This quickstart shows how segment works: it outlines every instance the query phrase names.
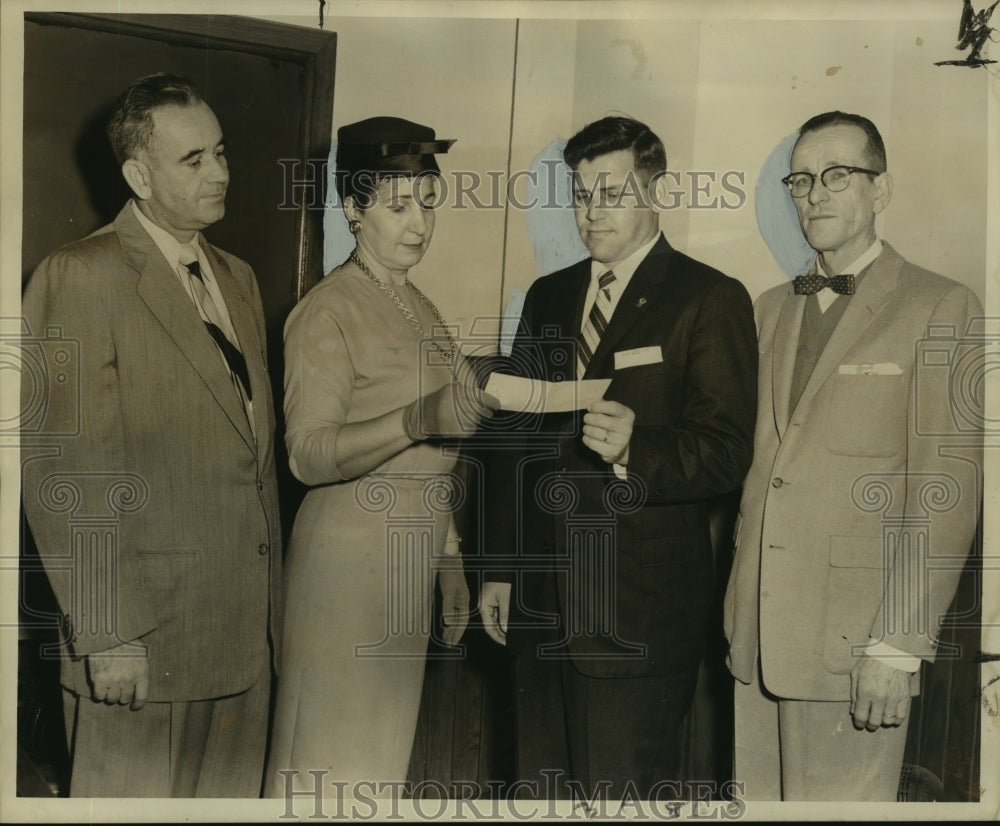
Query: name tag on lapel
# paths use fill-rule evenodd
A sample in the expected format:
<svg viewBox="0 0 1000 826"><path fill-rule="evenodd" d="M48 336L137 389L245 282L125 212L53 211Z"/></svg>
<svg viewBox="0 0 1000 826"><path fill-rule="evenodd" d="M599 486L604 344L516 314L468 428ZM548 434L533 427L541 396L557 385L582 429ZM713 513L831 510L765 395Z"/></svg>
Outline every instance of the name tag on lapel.
<svg viewBox="0 0 1000 826"><path fill-rule="evenodd" d="M902 375L902 368L896 363L885 362L881 363L839 364L839 375L881 375L885 376Z"/></svg>
<svg viewBox="0 0 1000 826"><path fill-rule="evenodd" d="M650 364L662 363L663 359L662 354L662 348L658 345L654 346L633 349L614 353L614 367L616 371L632 367Z"/></svg>

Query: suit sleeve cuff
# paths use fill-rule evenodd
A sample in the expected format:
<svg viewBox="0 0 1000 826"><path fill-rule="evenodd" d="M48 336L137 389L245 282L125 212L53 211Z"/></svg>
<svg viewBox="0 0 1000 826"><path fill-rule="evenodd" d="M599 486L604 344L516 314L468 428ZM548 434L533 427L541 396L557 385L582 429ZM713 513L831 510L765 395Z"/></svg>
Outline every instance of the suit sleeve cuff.
<svg viewBox="0 0 1000 826"><path fill-rule="evenodd" d="M874 638L870 638L871 642L866 649L867 656L906 672L915 673L920 669L921 659L884 642L874 640Z"/></svg>

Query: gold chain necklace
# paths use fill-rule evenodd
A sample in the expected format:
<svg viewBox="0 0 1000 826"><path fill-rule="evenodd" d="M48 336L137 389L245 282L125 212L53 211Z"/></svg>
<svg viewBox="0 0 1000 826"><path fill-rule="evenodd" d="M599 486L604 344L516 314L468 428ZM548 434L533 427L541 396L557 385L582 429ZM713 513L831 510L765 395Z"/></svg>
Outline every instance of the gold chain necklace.
<svg viewBox="0 0 1000 826"><path fill-rule="evenodd" d="M420 335L422 340L426 340L439 351L447 363L453 366L456 355L457 347L443 318L434 303L415 285L407 280L407 285L429 310L447 337L449 345L448 350L443 347L428 333L415 316L404 304L394 290L386 283L376 276L360 257L355 247L349 257L369 279L373 281L380 289L390 297L396 306L411 325Z"/></svg>

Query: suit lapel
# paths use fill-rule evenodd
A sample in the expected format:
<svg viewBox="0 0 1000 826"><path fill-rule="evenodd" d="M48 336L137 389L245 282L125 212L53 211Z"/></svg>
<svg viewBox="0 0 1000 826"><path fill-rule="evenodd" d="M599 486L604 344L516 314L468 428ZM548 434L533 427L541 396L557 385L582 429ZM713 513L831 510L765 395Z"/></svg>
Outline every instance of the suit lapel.
<svg viewBox="0 0 1000 826"><path fill-rule="evenodd" d="M122 241L126 261L139 275L137 290L139 296L204 382L211 393L252 450L256 449L242 404L232 385L232 379L221 358L197 311L185 292L172 268L133 214L131 206L127 204L115 220L115 229ZM213 269L219 257L213 256Z"/></svg>
<svg viewBox="0 0 1000 826"><path fill-rule="evenodd" d="M804 313L806 296L796 295L790 292L782 303L773 339L772 354L772 401L777 431L782 438L788 426L790 414L790 396L801 325Z"/></svg>
<svg viewBox="0 0 1000 826"><path fill-rule="evenodd" d="M246 360L251 382L251 389L254 402L253 407L258 447L266 451L271 435L269 429L262 417L267 399L272 391L265 367L264 350L252 307L240 288L228 265L210 244L203 241L202 248L208 258L228 311L232 325L237 336L239 347Z"/></svg>
<svg viewBox="0 0 1000 826"><path fill-rule="evenodd" d="M799 404L807 404L826 380L838 367L844 357L885 306L891 294L896 288L903 260L888 244L884 243L883 253L867 268L867 272L836 326L826 346L820 356L799 400Z"/></svg>
<svg viewBox="0 0 1000 826"><path fill-rule="evenodd" d="M575 264L572 276L577 285L573 291L577 300L571 303L565 300L563 295L555 295L554 300L550 300L543 316L545 326L554 325L565 336L572 336L578 343L582 334L581 318L590 281L591 259L587 258ZM573 375L578 380L584 377L577 374L579 360L573 357ZM533 334L544 338L542 329L538 327Z"/></svg>
<svg viewBox="0 0 1000 826"><path fill-rule="evenodd" d="M618 341L629 332L648 307L653 303L653 299L668 276L670 263L675 252L661 233L656 243L634 273L620 299L585 373L585 378L609 374L607 363ZM582 302L578 312L582 314Z"/></svg>

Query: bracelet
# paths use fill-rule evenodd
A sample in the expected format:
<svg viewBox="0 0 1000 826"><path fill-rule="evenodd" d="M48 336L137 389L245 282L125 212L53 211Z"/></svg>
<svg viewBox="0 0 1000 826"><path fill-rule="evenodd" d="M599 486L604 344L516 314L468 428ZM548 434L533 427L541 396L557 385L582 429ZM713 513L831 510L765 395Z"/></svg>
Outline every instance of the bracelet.
<svg viewBox="0 0 1000 826"><path fill-rule="evenodd" d="M446 544L454 542L457 543L461 543L462 539L459 537L453 537L446 539L445 545Z"/></svg>

